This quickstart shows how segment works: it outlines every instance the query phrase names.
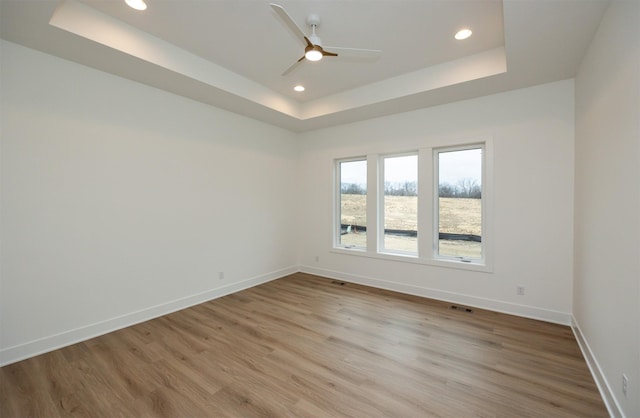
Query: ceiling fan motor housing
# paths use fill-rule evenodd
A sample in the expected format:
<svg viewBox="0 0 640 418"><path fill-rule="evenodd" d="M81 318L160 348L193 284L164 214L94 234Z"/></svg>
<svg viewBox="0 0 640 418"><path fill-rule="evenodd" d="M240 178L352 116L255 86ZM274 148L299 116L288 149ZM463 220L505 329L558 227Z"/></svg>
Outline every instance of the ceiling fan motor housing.
<svg viewBox="0 0 640 418"><path fill-rule="evenodd" d="M307 24L313 27L314 26L318 27L321 21L320 16L317 14L309 14L306 20Z"/></svg>
<svg viewBox="0 0 640 418"><path fill-rule="evenodd" d="M316 35L315 31L317 27L320 23L320 19L319 15L315 14L309 14L306 21L312 28L312 32L311 34L308 38L310 42L314 45L322 46L322 42L320 38Z"/></svg>

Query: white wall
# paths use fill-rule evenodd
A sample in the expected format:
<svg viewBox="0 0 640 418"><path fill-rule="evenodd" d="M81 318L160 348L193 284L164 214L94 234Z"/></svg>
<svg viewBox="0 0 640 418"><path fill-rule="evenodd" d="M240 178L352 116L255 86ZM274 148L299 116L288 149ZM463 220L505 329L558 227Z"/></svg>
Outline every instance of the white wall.
<svg viewBox="0 0 640 418"><path fill-rule="evenodd" d="M268 280L297 270L293 227L295 198L290 192L296 183L296 136L290 132L9 43L2 41L1 144L2 227L0 321L0 363L5 363Z"/></svg>
<svg viewBox="0 0 640 418"><path fill-rule="evenodd" d="M598 379L621 415L640 416L640 256L640 168L638 2L614 1L580 69L575 88L576 113L574 122L574 84L569 80L298 135L287 131L5 42L1 41L0 128L1 138L0 365L293 272L300 261L303 271L569 324L573 312L578 334ZM333 158L401 151L492 136L494 147L494 271L487 273L345 255L331 252ZM630 376L630 398L621 396L621 373ZM526 296L516 296L516 285L526 286ZM574 237L574 154L575 166L575 242Z"/></svg>
<svg viewBox="0 0 640 418"><path fill-rule="evenodd" d="M568 80L540 86L302 134L299 167L303 187L300 194L300 258L303 270L362 283L568 324L571 312L573 233L573 151L574 143L573 80ZM421 147L441 145L446 142L466 141L492 136L494 147L494 268L492 273L470 271L332 253L332 181L333 159L375 153L410 151ZM517 285L526 286L526 296L516 296Z"/></svg>
<svg viewBox="0 0 640 418"><path fill-rule="evenodd" d="M604 16L599 29L582 63L576 79L576 149L574 313L579 335L590 349L587 354L595 367L596 377L605 388L605 397L613 407L614 415L624 414L628 417L640 417L640 112L640 3L636 1L613 1ZM627 373L630 383L628 398L622 394L622 373Z"/></svg>

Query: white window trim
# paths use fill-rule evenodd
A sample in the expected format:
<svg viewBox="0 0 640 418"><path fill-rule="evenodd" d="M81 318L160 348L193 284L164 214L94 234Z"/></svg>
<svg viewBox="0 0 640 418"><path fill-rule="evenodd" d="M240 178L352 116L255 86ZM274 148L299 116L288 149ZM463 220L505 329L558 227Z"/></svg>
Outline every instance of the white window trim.
<svg viewBox="0 0 640 418"><path fill-rule="evenodd" d="M378 229L377 240L377 253L388 255L395 255L407 257L419 257L419 247L416 252L390 249L385 248L384 242L385 236L384 230L385 216L385 179L384 160L387 158L410 156L419 156L419 151L413 151L379 155L377 159L378 163L377 167L378 177L377 175L378 183L378 198L376 201L378 209L377 213L373 215ZM419 192L418 195L418 208L420 204ZM419 161L418 163L418 174L419 172ZM419 188L419 182L417 178L418 184Z"/></svg>
<svg viewBox="0 0 640 418"><path fill-rule="evenodd" d="M432 225L439 231L439 200L438 196L439 184L439 178L437 174L439 171L439 154L443 152L452 152L478 149L482 149L482 177L481 186L482 198L481 214L482 226L481 255L481 259L470 259L462 257L442 255L438 253L439 243L439 235L438 231L434 230L431 235L432 241L432 257L434 260L448 262L463 262L467 264L472 264L485 265L486 255L484 231L486 211L484 205L485 190L489 188L485 181L486 177L485 170L486 163L485 161L487 152L484 143L477 143L465 145L438 147L432 149L432 163L433 181L432 198L433 206Z"/></svg>
<svg viewBox="0 0 640 418"><path fill-rule="evenodd" d="M367 251L368 245L368 241L366 247L354 246L342 244L340 243L341 233L341 163L350 162L363 161L367 161L367 236L367 241L369 240L369 200L369 193L370 189L369 182L370 173L369 166L369 159L365 156L360 156L356 157L335 159L333 170L334 175L333 188L333 245L334 249L342 249L350 251Z"/></svg>
<svg viewBox="0 0 640 418"><path fill-rule="evenodd" d="M382 156L415 155L415 151L395 153L391 152L370 154L366 155L367 165L367 247L347 247L339 245L336 235L340 233L335 226L339 225L340 213L339 203L340 199L340 174L336 167L339 162L358 161L365 157L339 158L333 159L333 171L335 176L333 190L334 235L331 253L345 255L416 264L490 273L493 269L493 141L490 136L462 142L444 141L444 143L418 149L418 253L381 252L379 230L380 181ZM483 259L466 262L459 259L436 257L434 242L434 202L434 150L459 148L466 149L483 144L482 218L483 224L482 233Z"/></svg>

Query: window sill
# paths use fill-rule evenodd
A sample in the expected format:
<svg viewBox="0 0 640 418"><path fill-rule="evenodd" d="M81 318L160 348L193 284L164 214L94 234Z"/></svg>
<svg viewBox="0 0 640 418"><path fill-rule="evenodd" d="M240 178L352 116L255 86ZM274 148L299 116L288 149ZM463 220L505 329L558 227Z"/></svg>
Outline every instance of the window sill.
<svg viewBox="0 0 640 418"><path fill-rule="evenodd" d="M458 260L438 259L414 256L414 255L391 253L376 253L370 252L363 248L356 248L334 247L331 252L337 254L364 257L383 260L433 266L480 272L491 273L493 270L491 266L485 263L475 262L467 262Z"/></svg>

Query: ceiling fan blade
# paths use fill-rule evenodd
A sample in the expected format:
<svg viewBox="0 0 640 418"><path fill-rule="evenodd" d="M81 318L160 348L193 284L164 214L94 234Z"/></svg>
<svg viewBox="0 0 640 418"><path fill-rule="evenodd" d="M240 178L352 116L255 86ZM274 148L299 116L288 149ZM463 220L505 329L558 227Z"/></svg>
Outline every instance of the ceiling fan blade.
<svg viewBox="0 0 640 418"><path fill-rule="evenodd" d="M304 35L304 39L308 47L312 47L315 45L305 36Z"/></svg>
<svg viewBox="0 0 640 418"><path fill-rule="evenodd" d="M285 76L294 70L299 66L301 62L305 60L305 56L304 55L294 63L287 69L281 74L281 76Z"/></svg>
<svg viewBox="0 0 640 418"><path fill-rule="evenodd" d="M326 56L338 56L338 54L333 52L327 51L323 49L322 52L323 57Z"/></svg>
<svg viewBox="0 0 640 418"><path fill-rule="evenodd" d="M326 49L345 57L364 58L375 58L379 57L382 51L380 50L367 49L351 48L347 48L327 46Z"/></svg>
<svg viewBox="0 0 640 418"><path fill-rule="evenodd" d="M292 30L296 37L300 39L304 39L308 45L310 43L305 34L302 30L289 15L283 7L277 4L271 3L270 4L271 7L285 24Z"/></svg>

